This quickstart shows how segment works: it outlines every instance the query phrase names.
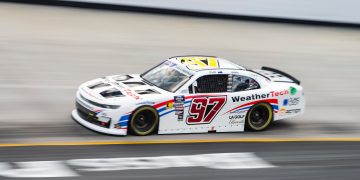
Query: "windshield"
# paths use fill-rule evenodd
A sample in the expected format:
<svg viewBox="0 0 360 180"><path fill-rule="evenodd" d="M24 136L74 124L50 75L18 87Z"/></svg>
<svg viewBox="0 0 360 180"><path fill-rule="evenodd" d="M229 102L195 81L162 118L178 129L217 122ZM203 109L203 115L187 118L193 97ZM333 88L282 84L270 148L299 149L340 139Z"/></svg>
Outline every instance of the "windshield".
<svg viewBox="0 0 360 180"><path fill-rule="evenodd" d="M187 75L181 71L182 70L177 67L177 65L171 62L167 61L166 61L161 64L157 66L145 73L141 75L142 78L149 83L167 91L174 92L186 82L189 80L189 75Z"/></svg>

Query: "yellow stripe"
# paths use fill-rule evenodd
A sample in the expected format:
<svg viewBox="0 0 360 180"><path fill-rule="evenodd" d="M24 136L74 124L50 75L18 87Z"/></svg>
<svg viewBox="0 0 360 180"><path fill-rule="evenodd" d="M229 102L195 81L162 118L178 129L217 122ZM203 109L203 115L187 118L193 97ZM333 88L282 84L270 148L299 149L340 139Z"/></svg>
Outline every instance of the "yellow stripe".
<svg viewBox="0 0 360 180"><path fill-rule="evenodd" d="M50 142L28 143L16 143L0 144L0 147L16 147L37 146L76 146L99 145L125 145L148 144L172 144L195 143L249 143L254 142L261 143L284 142L360 142L360 138L240 138L235 139L206 139L184 140L161 140L139 141L111 141L77 142Z"/></svg>

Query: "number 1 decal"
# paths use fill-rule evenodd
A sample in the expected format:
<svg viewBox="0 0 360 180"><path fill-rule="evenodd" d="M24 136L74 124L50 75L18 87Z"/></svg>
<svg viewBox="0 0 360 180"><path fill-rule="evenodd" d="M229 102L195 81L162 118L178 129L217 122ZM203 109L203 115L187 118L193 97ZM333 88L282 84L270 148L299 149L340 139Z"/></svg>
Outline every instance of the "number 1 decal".
<svg viewBox="0 0 360 180"><path fill-rule="evenodd" d="M214 118L222 108L226 102L226 96L215 96L211 97L201 97L195 98L193 99L189 109L189 115L186 119L187 124L207 124L211 123Z"/></svg>

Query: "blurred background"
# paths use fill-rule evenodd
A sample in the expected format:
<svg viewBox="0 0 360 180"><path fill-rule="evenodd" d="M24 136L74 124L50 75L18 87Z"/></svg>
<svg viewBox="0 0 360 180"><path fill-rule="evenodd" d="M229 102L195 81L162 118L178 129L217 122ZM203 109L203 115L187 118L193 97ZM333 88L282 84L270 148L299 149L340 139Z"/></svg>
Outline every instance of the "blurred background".
<svg viewBox="0 0 360 180"><path fill-rule="evenodd" d="M209 140L239 138L249 139L254 138L320 138L334 140L360 138L360 96L359 92L360 64L360 2L353 0L339 1L315 0L311 1L287 0L224 0L182 0L152 0L129 0L27 1L17 1L0 1L0 144L56 142L124 141L183 140L202 139ZM306 114L298 117L275 123L268 131L260 132L179 135L156 135L145 137L117 137L98 134L88 130L75 123L70 116L74 103L75 92L79 84L88 80L112 74L140 73L169 57L188 54L198 54L213 55L227 59L250 68L258 68L264 66L274 67L294 75L302 82L307 100ZM316 178L337 179L341 177L354 177L360 166L360 147L357 142L341 144L320 142L299 144L224 144L228 153L245 149L258 155L279 167L284 164L293 167L274 173L267 172L258 174L254 171L226 172L217 172L227 179L236 179L243 174L246 178L263 179ZM30 160L53 160L97 156L108 157L119 157L115 152L132 151L134 156L142 156L142 152L131 146L124 147L88 147L84 150L70 147L61 150L49 147L37 149L22 147L18 149L0 148L0 162L10 162ZM151 156L177 152L183 149L183 154L208 153L209 147L220 153L224 150L213 144L189 145L181 145L141 146ZM152 179L183 178L184 170L171 169L168 175L161 176L163 171L152 171L145 177ZM193 171L187 171L189 178L219 179L220 177L202 169L197 173ZM122 176L115 174L100 174L99 176L111 179L116 179ZM311 163L321 168L314 171L307 169ZM84 154L80 153L90 149L94 152L108 152L95 155L88 152ZM136 175L135 171L125 178L145 178ZM79 178L89 178L87 174L78 173ZM310 176L305 176L299 172L307 172ZM304 159L300 162L289 158ZM0 179L7 176L0 172ZM334 165L343 164L342 169ZM295 167L306 168L297 171ZM287 159L280 154L287 154Z"/></svg>

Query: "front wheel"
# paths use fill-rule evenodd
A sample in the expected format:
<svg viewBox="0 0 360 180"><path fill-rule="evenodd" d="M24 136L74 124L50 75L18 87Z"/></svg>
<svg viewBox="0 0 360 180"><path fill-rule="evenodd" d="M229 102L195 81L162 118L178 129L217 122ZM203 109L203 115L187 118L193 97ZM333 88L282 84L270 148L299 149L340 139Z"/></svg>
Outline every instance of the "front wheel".
<svg viewBox="0 0 360 180"><path fill-rule="evenodd" d="M271 105L267 103L257 103L259 104L255 104L248 112L246 118L246 128L254 131L258 131L265 130L271 123L273 119L273 111Z"/></svg>
<svg viewBox="0 0 360 180"><path fill-rule="evenodd" d="M159 119L159 117L157 111L153 108L149 106L145 106L138 109L132 114L130 122L130 130L133 134L141 136L143 136L151 134L155 131L158 125Z"/></svg>

